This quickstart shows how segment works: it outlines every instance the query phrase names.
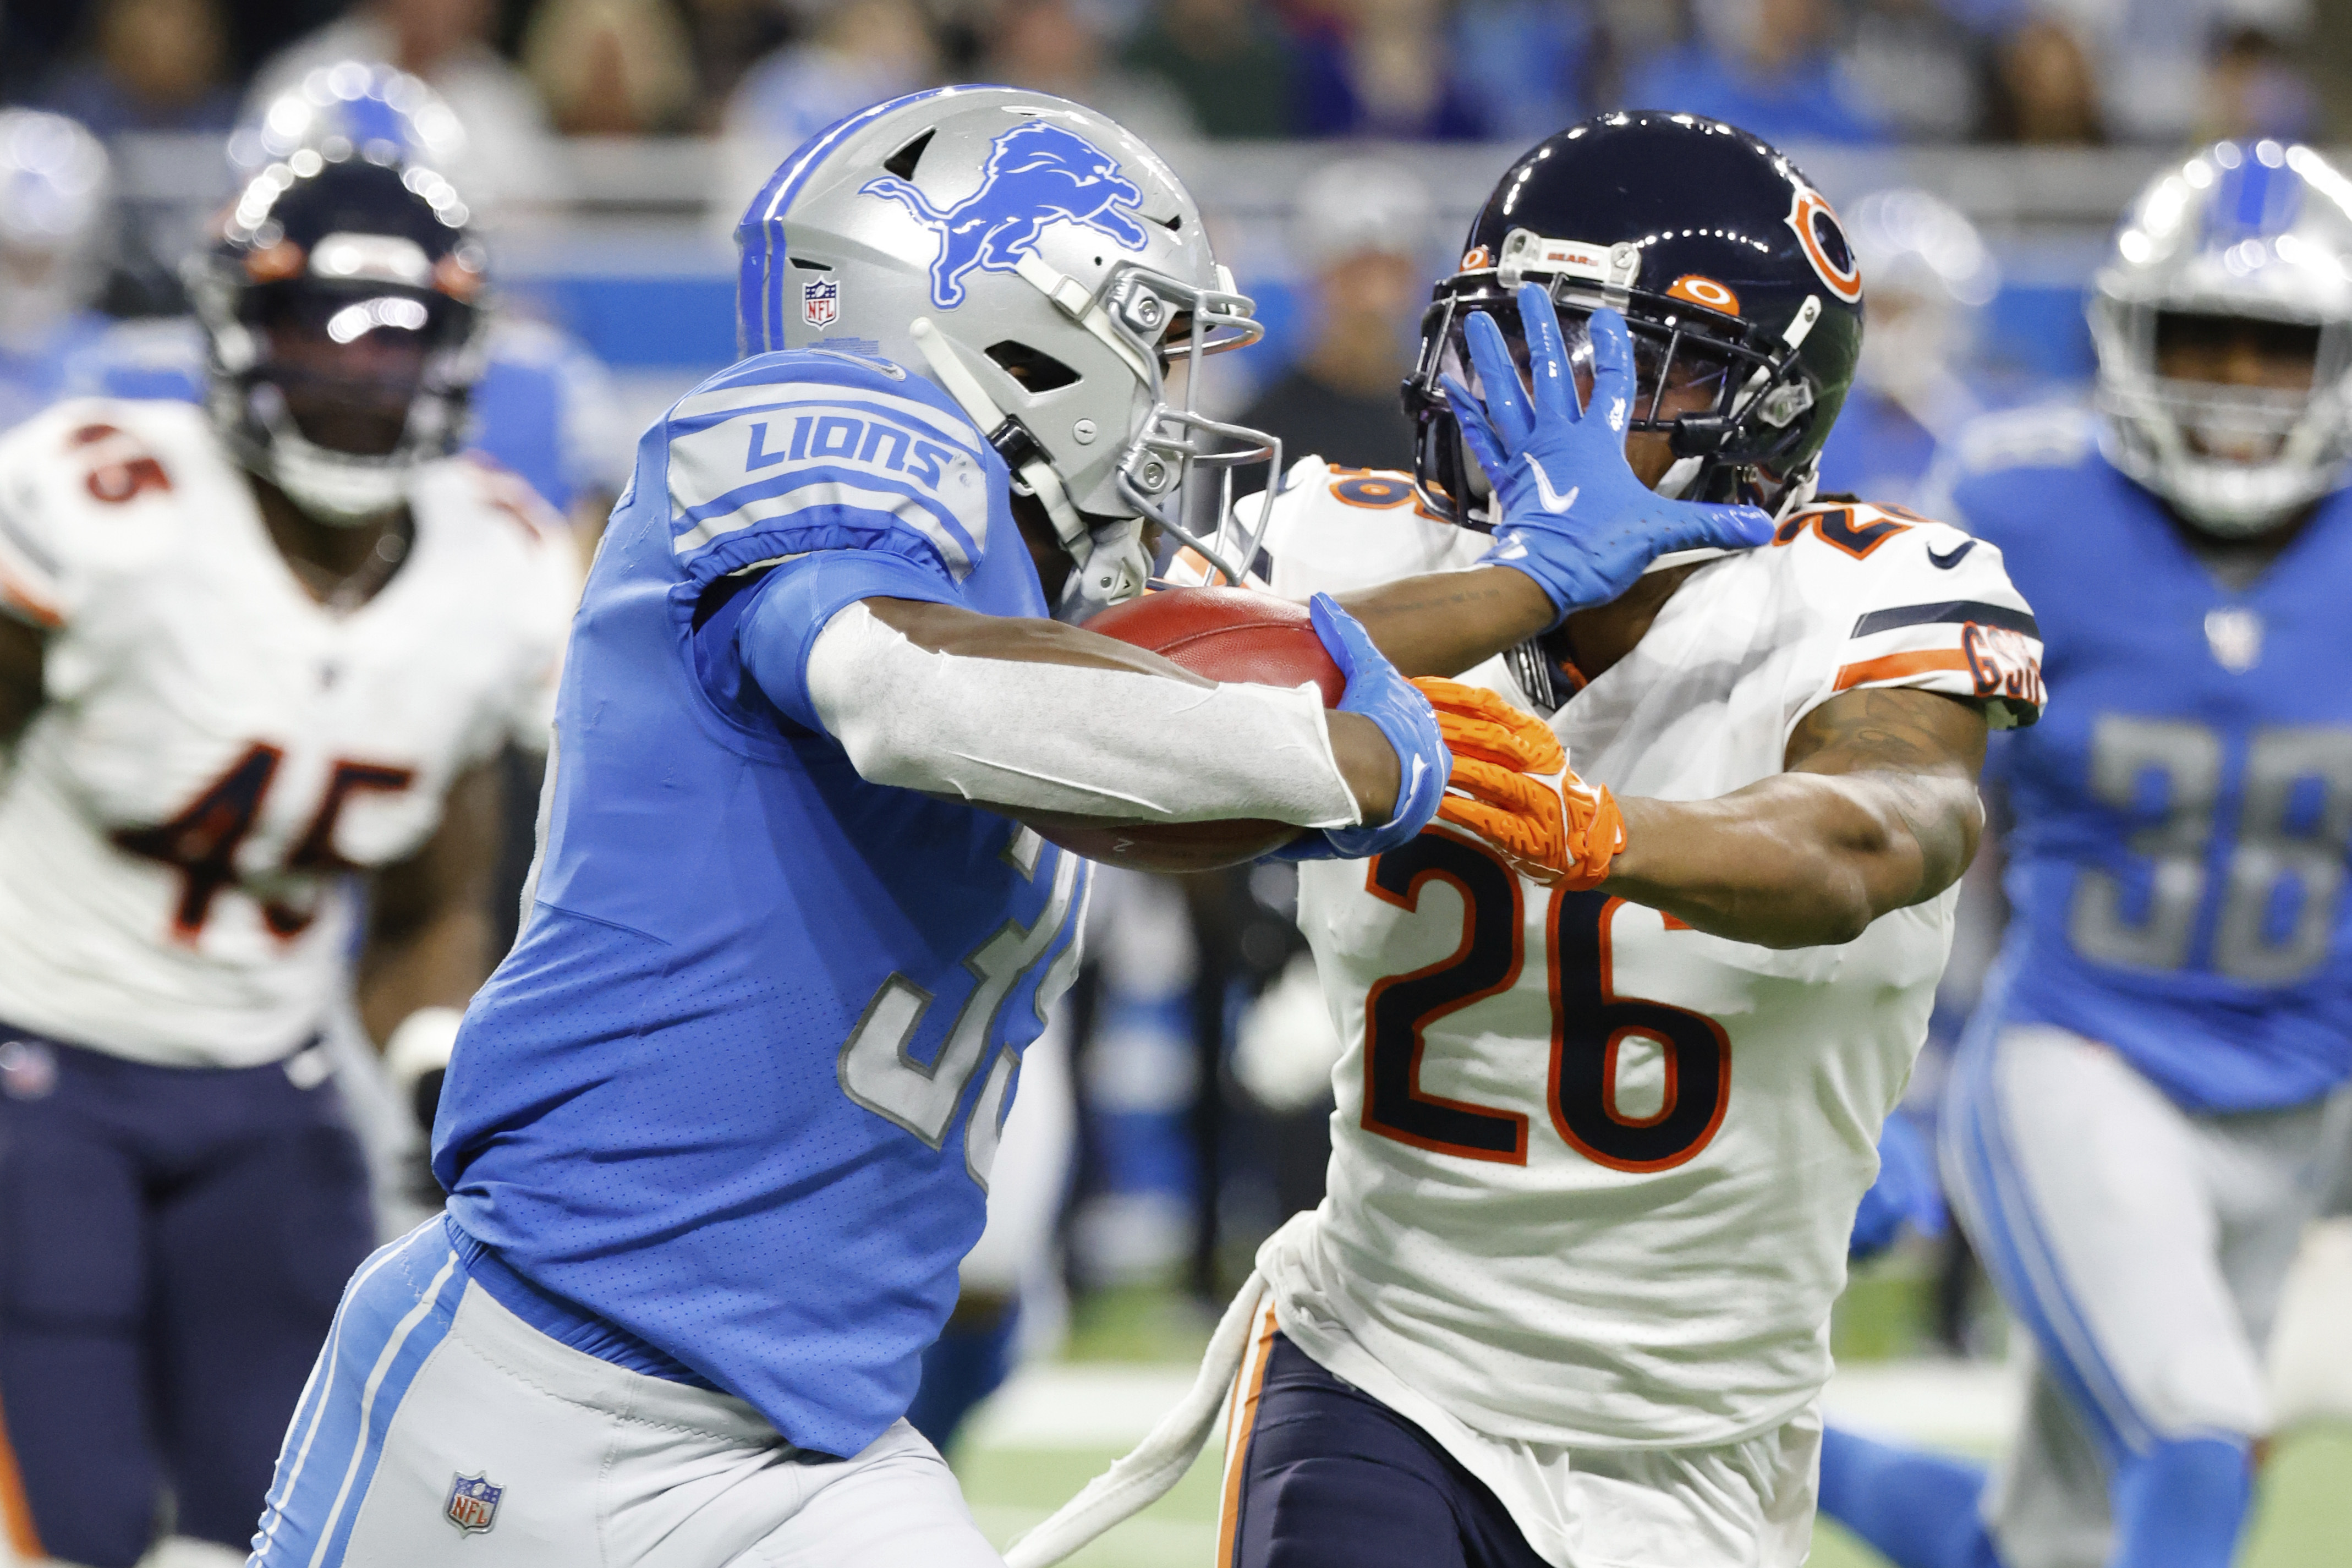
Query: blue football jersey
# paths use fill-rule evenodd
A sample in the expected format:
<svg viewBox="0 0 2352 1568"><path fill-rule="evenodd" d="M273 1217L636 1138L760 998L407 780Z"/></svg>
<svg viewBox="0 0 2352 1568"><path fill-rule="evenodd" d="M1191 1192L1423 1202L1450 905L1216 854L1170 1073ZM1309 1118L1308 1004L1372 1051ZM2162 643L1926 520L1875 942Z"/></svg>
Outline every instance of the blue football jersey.
<svg viewBox="0 0 2352 1568"><path fill-rule="evenodd" d="M1075 972L1087 866L999 815L863 780L818 722L800 681L808 646L835 609L869 595L925 599L1001 616L1045 616L1047 604L1010 509L1007 468L945 395L894 365L830 351L761 354L703 383L649 429L590 577L567 654L531 906L516 946L468 1009L441 1104L433 1160L456 1222L534 1287L578 1306L762 1411L795 1445L855 1455L902 1413L957 1292L957 1266L982 1229L984 1185L1023 1050ZM747 679L733 629L760 623L758 680Z"/></svg>
<svg viewBox="0 0 2352 1568"><path fill-rule="evenodd" d="M1965 437L1947 517L2000 545L2012 581L2036 608L2050 706L2038 726L1998 739L2013 815L2005 884L2015 910L2002 961L2001 1021L2053 1024L2111 1045L2184 1106L2209 1112L2281 1106L2310 1100L2352 1072L2352 932L2344 896L2347 841L2352 832L2352 491L2332 495L2283 556L2244 592L2232 592L2199 560L2157 500L2115 469L2097 451L2092 416L2046 410L2000 416Z"/></svg>
<svg viewBox="0 0 2352 1568"><path fill-rule="evenodd" d="M71 393L66 368L72 359L107 333L109 320L94 311L80 311L57 321L35 342L13 346L0 342L0 432L28 419Z"/></svg>

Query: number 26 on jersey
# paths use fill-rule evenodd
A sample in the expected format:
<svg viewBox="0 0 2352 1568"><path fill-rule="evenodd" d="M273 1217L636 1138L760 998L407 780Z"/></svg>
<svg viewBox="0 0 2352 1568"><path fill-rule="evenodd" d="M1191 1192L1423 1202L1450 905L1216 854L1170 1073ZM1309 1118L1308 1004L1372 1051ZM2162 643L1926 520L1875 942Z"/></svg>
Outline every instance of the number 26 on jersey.
<svg viewBox="0 0 2352 1568"><path fill-rule="evenodd" d="M1609 926L1621 900L1597 892L1559 889L1551 894L1540 961L1548 967L1552 1031L1546 1106L1558 1135L1585 1157L1615 1170L1645 1173L1679 1166L1704 1150L1721 1124L1728 1096L1731 1047L1721 1026L1702 1013L1616 994ZM1426 1030L1438 1020L1517 985L1526 962L1522 884L1515 873L1485 848L1435 831L1372 861L1366 887L1373 896L1411 913L1431 881L1450 883L1465 906L1459 946L1450 956L1423 969L1382 979L1370 988L1365 1002L1363 1126L1369 1131L1425 1150L1478 1160L1523 1165L1528 1155L1528 1119L1523 1114L1433 1095L1420 1085Z"/></svg>

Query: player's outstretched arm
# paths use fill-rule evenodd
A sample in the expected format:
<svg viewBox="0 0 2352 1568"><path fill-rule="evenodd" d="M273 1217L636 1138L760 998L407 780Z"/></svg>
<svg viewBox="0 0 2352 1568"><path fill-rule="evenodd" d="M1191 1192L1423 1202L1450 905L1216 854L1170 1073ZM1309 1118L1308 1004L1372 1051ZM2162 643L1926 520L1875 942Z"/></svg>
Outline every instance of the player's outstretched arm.
<svg viewBox="0 0 2352 1568"><path fill-rule="evenodd" d="M1523 384L1501 331L1483 311L1465 329L1481 384L1476 391L1449 376L1446 390L1466 443L1495 490L1495 547L1470 571L1420 575L1349 596L1346 602L1388 657L1407 675L1451 677L1557 626L1571 614L1613 602L1633 586L1659 556L1692 550L1739 550L1760 546L1771 538L1772 521L1755 506L1688 502L1658 495L1632 468L1625 450L1629 416L1639 393L1629 331L1618 311L1596 310L1587 323L1592 352L1591 394L1580 409L1570 358L1551 300L1540 286L1526 285L1517 295L1526 340L1528 382Z"/></svg>
<svg viewBox="0 0 2352 1568"><path fill-rule="evenodd" d="M1349 679L1342 710L1327 712L1311 691L1204 680L1152 653L1053 621L986 616L932 601L876 596L856 602L828 619L805 657L807 707L866 780L999 807L1124 823L1266 818L1347 835L1332 841L1339 854L1371 854L1410 837L1433 814L1451 764L1433 713L1338 607L1323 601L1317 627ZM753 611L738 640L748 671L788 713L793 710L791 611L773 596Z"/></svg>
<svg viewBox="0 0 2352 1568"><path fill-rule="evenodd" d="M1364 626L1384 655L1407 677L1452 678L1549 629L1558 616L1553 602L1529 575L1504 567L1480 566L1465 570L1419 574L1341 595L1341 602Z"/></svg>
<svg viewBox="0 0 2352 1568"><path fill-rule="evenodd" d="M361 1021L385 1055L389 1069L427 1128L462 1011L493 967L492 940L488 904L500 842L500 776L495 761L476 765L452 784L438 829L412 857L380 869L372 882L369 928L358 963L356 996Z"/></svg>
<svg viewBox="0 0 2352 1568"><path fill-rule="evenodd" d="M1667 912L1703 931L1767 947L1790 948L1851 942L1880 915L1930 899L1958 880L1974 855L1984 823L1977 784L1988 724L1973 704L1917 689L1852 690L1822 704L1799 723L1786 752L1787 772L1717 799L1686 804L1633 797L1620 801L1627 841L1603 886L1606 891Z"/></svg>
<svg viewBox="0 0 2352 1568"><path fill-rule="evenodd" d="M40 631L29 625L0 614L0 757L11 747L44 700L44 642Z"/></svg>

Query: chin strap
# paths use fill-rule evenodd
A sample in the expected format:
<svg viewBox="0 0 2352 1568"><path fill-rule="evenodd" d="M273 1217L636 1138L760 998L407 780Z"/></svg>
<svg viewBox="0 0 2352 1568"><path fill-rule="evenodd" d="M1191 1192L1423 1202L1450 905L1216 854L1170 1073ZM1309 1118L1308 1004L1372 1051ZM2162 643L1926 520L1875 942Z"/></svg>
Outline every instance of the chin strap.
<svg viewBox="0 0 2352 1568"><path fill-rule="evenodd" d="M1142 593L1151 564L1142 544L1140 519L1116 520L1091 529L1070 500L1062 479L1028 430L997 405L929 318L916 318L908 331L940 384L954 398L1045 509L1064 548L1076 564L1056 614L1077 622L1097 611Z"/></svg>

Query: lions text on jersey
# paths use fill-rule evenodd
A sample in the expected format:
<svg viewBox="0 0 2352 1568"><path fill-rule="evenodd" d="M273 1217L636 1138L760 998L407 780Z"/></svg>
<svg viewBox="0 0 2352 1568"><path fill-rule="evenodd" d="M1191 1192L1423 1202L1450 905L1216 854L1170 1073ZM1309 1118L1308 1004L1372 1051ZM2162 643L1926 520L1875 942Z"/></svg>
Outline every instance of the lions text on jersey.
<svg viewBox="0 0 2352 1568"><path fill-rule="evenodd" d="M2112 1047L2189 1110L2227 1112L2305 1102L2352 1072L2352 931L2343 893L2352 809L2352 639L2340 587L2352 574L2352 492L2336 491L2277 563L2243 590L2232 590L2199 561L2157 500L2099 455L2090 416L2042 411L1988 421L1964 445L1950 509L1954 521L1999 548L2052 636L2051 682L2063 692L2053 721L1997 746L1994 761L2010 791L2019 827L2007 842L2006 886L2016 911L2006 947L2002 1023L2054 1025Z"/></svg>
<svg viewBox="0 0 2352 1568"><path fill-rule="evenodd" d="M47 629L45 704L17 744L0 808L0 1019L61 1040L166 1067L247 1067L283 1058L316 1033L342 983L351 902L337 892L347 873L398 861L429 838L451 781L512 736L542 746L578 569L550 513L514 480L459 458L428 466L412 489L415 542L387 586L355 610L337 614L313 601L269 539L248 487L200 409L173 403L81 400L59 405L0 441L0 608Z"/></svg>
<svg viewBox="0 0 2352 1568"><path fill-rule="evenodd" d="M955 1301L958 1263L981 1233L985 1184L1020 1057L1075 972L1087 866L998 815L862 780L803 698L778 705L776 672L742 669L734 628L782 608L806 650L835 610L867 596L923 599L1003 616L1044 616L1044 592L1011 514L1005 466L944 393L882 361L821 350L760 354L704 383L650 428L590 580L565 673L534 902L514 952L477 997L457 1047L436 1135L436 1162L456 1224L525 1281L592 1315L600 1355L740 1395L795 1445L846 1457L864 1451L907 1407L926 1347Z"/></svg>
<svg viewBox="0 0 2352 1568"><path fill-rule="evenodd" d="M1605 892L1551 890L1518 876L1479 844L1438 828L1370 863L1304 866L1300 912L1343 1038L1328 1201L1280 1233L1260 1256L1284 1331L1318 1363L1421 1425L1504 1500L1530 1544L1559 1563L1592 1550L1566 1487L1571 1450L1686 1448L1746 1443L1803 1415L1828 1374L1829 1308L1844 1281L1848 1231L1875 1168L1874 1147L1919 1047L1949 942L1956 891L1883 917L1845 945L1779 952L1717 938ZM1770 546L1703 564L1675 591L1635 649L1574 695L1552 718L1579 774L1624 795L1707 800L1781 772L1790 733L1810 710L1847 689L1896 686L1983 701L1994 724L2031 721L2041 707L2038 629L1992 546L1909 514L1862 505L1819 505L1784 521ZM1486 540L1421 514L1407 475L1324 470L1295 468L1268 539L1271 586L1283 595L1359 585L1475 560ZM1463 677L1528 705L1499 658Z"/></svg>

